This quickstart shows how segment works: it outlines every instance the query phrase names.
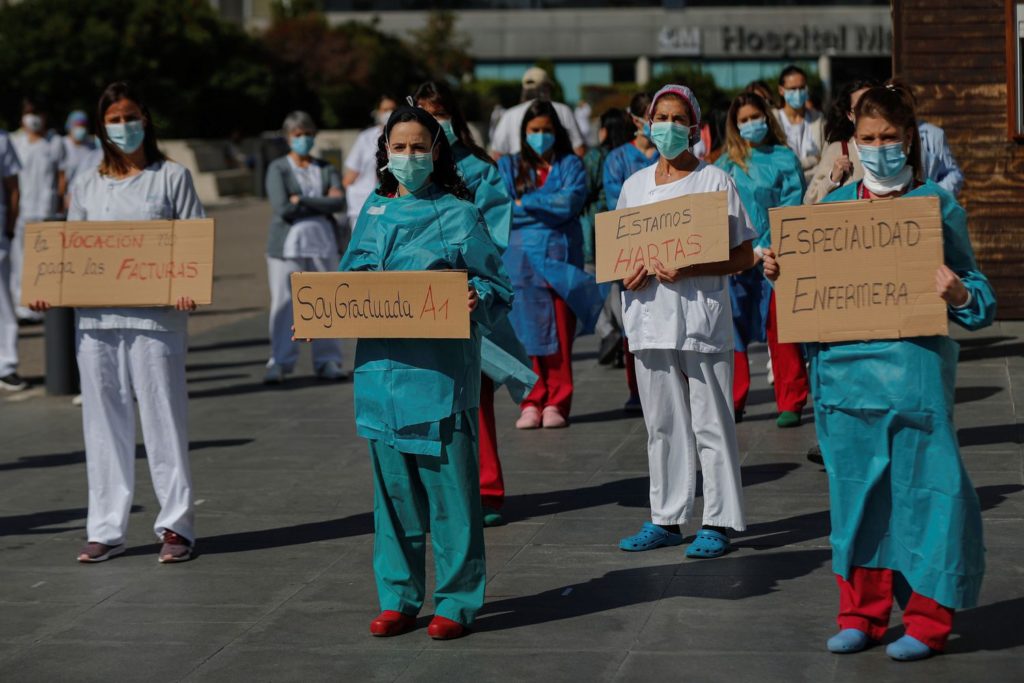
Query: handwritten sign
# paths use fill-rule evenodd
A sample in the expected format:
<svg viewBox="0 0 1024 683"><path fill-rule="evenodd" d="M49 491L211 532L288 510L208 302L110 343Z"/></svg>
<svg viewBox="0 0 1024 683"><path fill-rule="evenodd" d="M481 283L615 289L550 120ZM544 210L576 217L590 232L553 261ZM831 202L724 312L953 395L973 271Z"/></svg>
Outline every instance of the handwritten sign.
<svg viewBox="0 0 1024 683"><path fill-rule="evenodd" d="M694 194L642 206L597 214L595 227L596 245L596 278L598 282L621 280L642 264L652 273L655 261L668 268L676 268L703 263L720 262L729 260L729 230L726 192Z"/></svg>
<svg viewBox="0 0 1024 683"><path fill-rule="evenodd" d="M56 306L149 306L172 305L182 296L190 297L200 304L212 303L213 262L215 225L212 219L168 221L48 222L26 224L21 304L26 305L40 299Z"/></svg>
<svg viewBox="0 0 1024 683"><path fill-rule="evenodd" d="M938 197L918 197L889 200L866 200L770 209L773 248L780 263L780 276L775 285L780 342L792 342L872 340L948 334L946 304L935 291L935 272L943 262L942 222Z"/></svg>
<svg viewBox="0 0 1024 683"><path fill-rule="evenodd" d="M435 338L466 339L470 338L470 316L467 304L467 273L454 271L396 271L392 272L367 272L293 273L291 279L295 333L296 338Z"/></svg>

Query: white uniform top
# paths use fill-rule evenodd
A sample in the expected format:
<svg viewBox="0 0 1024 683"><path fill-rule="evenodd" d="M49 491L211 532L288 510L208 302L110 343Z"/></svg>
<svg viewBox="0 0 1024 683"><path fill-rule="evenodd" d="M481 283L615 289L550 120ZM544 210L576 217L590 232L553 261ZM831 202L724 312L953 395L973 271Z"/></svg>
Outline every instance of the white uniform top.
<svg viewBox="0 0 1024 683"><path fill-rule="evenodd" d="M64 147L60 136L50 133L34 142L30 142L26 133L20 131L11 136L17 152L22 168L19 178L19 215L26 221L36 221L52 217L58 210L57 181L59 172L62 168L64 156Z"/></svg>
<svg viewBox="0 0 1024 683"><path fill-rule="evenodd" d="M153 163L137 175L122 179L116 179L99 174L99 168L92 168L80 174L71 192L71 204L68 214L68 221L166 220L203 218L206 214L194 188L190 172L179 164L169 161ZM87 308L76 309L78 329L129 329L171 332L184 332L187 328L188 313L165 307Z"/></svg>
<svg viewBox="0 0 1024 683"><path fill-rule="evenodd" d="M802 161L811 157L820 157L822 152L816 139L812 125L821 114L811 110L806 110L804 120L799 123L792 123L786 115L784 109L776 109L774 113L785 132L788 146L798 157Z"/></svg>
<svg viewBox="0 0 1024 683"><path fill-rule="evenodd" d="M509 109L503 114L494 131L490 144L490 150L503 154L517 154L520 150L520 132L525 113L534 100L530 100L519 104ZM554 108L561 124L567 130L573 149L584 145L584 140L578 128L573 109L561 102L551 102Z"/></svg>
<svg viewBox="0 0 1024 683"><path fill-rule="evenodd" d="M5 179L19 174L21 170L21 165L15 149L9 136L4 131L0 131L0 184ZM4 231L7 216L6 193L0 187L0 234ZM4 239L1 234L0 239Z"/></svg>
<svg viewBox="0 0 1024 683"><path fill-rule="evenodd" d="M319 258L335 256L339 252L333 225L326 216L319 215L304 218L297 221L289 227L283 247L283 258ZM325 197L322 167L312 163L303 168L288 155L288 163L305 197Z"/></svg>
<svg viewBox="0 0 1024 683"><path fill-rule="evenodd" d="M727 276L684 277L669 286L653 279L646 287L636 292L622 291L623 323L631 351L647 349L670 349L708 353L718 353L733 349L733 326ZM756 233L741 202L733 180L725 171L701 161L697 169L683 179L659 186L655 184L656 164L643 169L629 177L624 183L616 209L630 208L691 194L723 191L727 193L729 244L731 249L756 238Z"/></svg>
<svg viewBox="0 0 1024 683"><path fill-rule="evenodd" d="M62 136L62 142L64 151L63 162L61 168L64 172L67 185L70 188L77 173L88 168L97 166L102 162L103 156L102 149L94 137L87 137L83 144L78 144L69 136Z"/></svg>
<svg viewBox="0 0 1024 683"><path fill-rule="evenodd" d="M374 126L363 131L359 134L344 162L345 169L358 173L358 177L354 183L346 189L347 213L350 220L350 225L354 226L364 203L377 186L377 158L378 141L384 129L379 126Z"/></svg>

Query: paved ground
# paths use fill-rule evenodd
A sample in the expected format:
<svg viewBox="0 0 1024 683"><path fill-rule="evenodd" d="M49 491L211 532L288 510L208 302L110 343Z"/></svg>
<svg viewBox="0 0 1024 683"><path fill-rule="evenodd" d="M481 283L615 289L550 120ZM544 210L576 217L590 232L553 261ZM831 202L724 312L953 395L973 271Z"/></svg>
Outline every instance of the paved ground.
<svg viewBox="0 0 1024 683"><path fill-rule="evenodd" d="M509 490L506 527L487 530L488 598L474 634L460 641L434 644L421 629L396 639L375 640L366 631L376 609L372 567L371 485L365 444L353 434L351 384L327 385L301 377L280 389L266 390L259 382L266 355L262 247L266 216L261 204L219 210L219 304L195 319L189 365L192 448L201 556L185 566L158 566L151 526L156 507L140 447L137 494L126 556L98 566L79 566L72 560L83 538L86 497L80 414L67 400L34 394L0 402L0 551L0 663L5 681L61 681L577 680L796 681L1024 681L1024 482L1023 478L1024 324L1002 324L964 339L956 410L966 462L983 503L989 568L980 607L959 615L948 654L917 665L895 665L880 648L843 658L824 653L823 642L832 632L836 598L829 563L826 478L803 454L814 441L813 423L784 433L775 429L770 390L758 375L747 420L739 426L750 528L739 540L737 552L717 561L686 561L678 548L631 555L616 550L617 538L635 530L647 515L645 433L642 421L619 413L624 391L620 372L596 367L590 339L577 348L578 397L572 429L524 434L511 428L515 410L504 394L499 402L500 437ZM26 331L26 374L38 376L38 336Z"/></svg>

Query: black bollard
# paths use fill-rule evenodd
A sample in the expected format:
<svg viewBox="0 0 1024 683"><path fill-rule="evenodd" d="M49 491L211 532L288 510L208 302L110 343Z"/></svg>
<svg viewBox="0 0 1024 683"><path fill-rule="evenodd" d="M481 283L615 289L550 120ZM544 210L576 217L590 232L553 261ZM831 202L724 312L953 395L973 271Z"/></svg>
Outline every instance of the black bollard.
<svg viewBox="0 0 1024 683"><path fill-rule="evenodd" d="M45 347L45 386L48 395L71 395L79 393L79 376L75 354L75 316L73 308L59 307L46 311L44 325Z"/></svg>

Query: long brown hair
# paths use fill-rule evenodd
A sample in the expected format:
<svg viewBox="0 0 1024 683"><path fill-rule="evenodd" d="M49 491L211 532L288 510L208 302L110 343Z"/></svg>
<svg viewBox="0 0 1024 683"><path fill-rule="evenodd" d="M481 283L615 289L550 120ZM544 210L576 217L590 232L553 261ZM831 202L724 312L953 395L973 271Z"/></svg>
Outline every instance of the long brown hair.
<svg viewBox="0 0 1024 683"><path fill-rule="evenodd" d="M127 174L130 170L126 155L108 136L104 122L107 109L117 101L128 100L135 103L141 111L145 120L145 134L143 145L147 166L159 161L166 161L166 156L158 149L156 129L148 108L136 89L127 82L120 81L109 84L100 97L97 109L97 118L96 135L102 146L104 157L99 167L99 171L102 175L113 176L122 176Z"/></svg>
<svg viewBox="0 0 1024 683"><path fill-rule="evenodd" d="M761 144L765 144L774 146L783 144L785 136L777 119L771 112L767 103L761 96L753 92L745 92L740 94L732 101L727 115L726 128L726 151L729 159L745 171L748 170L748 162L751 155L751 147L745 139L740 135L738 123L738 113L741 108L748 105L755 107L764 117L768 126L767 134Z"/></svg>
<svg viewBox="0 0 1024 683"><path fill-rule="evenodd" d="M525 110L520 129L520 151L517 174L515 180L515 188L518 196L522 196L527 193L536 189L534 177L532 172L542 163L542 159L527 142L527 128L530 121L539 117L546 117L551 120L554 128L555 141L553 147L552 161L560 157L570 155L574 153L568 133L558 117L556 110L550 101L537 99Z"/></svg>
<svg viewBox="0 0 1024 683"><path fill-rule="evenodd" d="M865 117L878 117L912 135L907 164L913 169L913 178L919 182L924 180L920 135L916 118L914 97L909 86L897 80L891 80L884 85L875 87L866 91L859 100L854 111L855 120Z"/></svg>

